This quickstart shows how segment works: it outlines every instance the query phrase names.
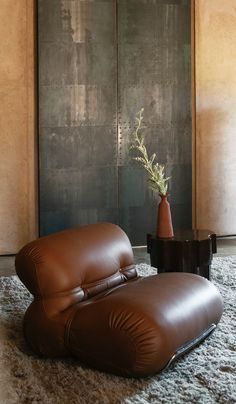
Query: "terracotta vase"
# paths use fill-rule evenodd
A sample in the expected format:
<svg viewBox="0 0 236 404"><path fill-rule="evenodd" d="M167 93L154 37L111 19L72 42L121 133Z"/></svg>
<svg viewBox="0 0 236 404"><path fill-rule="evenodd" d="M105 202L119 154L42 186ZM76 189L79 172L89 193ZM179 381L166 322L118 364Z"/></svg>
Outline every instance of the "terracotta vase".
<svg viewBox="0 0 236 404"><path fill-rule="evenodd" d="M156 231L156 237L161 238L170 238L174 237L174 235L172 223L172 219L171 214L170 205L167 199L167 195L162 195L161 198L158 208L157 224Z"/></svg>

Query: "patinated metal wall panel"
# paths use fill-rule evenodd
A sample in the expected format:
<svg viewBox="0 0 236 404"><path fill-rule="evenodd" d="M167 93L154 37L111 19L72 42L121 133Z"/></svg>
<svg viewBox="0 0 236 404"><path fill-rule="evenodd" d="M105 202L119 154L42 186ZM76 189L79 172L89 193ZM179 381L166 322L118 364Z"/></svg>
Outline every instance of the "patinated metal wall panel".
<svg viewBox="0 0 236 404"><path fill-rule="evenodd" d="M105 220L119 223L129 235L133 244L144 244L146 232L152 231L155 225L157 203L147 187L145 173L131 158L129 149L135 116L141 107L145 108L146 139L149 152L157 152L159 161L166 164L168 174L172 177L170 185L170 197L174 223L178 228L191 226L191 178L190 43L190 0L119 0L115 1L39 0L39 117L41 234L80 224Z"/></svg>
<svg viewBox="0 0 236 404"><path fill-rule="evenodd" d="M42 235L72 226L106 220L118 223L118 203L117 186L118 178L117 155L117 97L116 92L117 84L116 39L116 3L112 1L38 0L39 51L39 142L40 164L40 230Z"/></svg>
<svg viewBox="0 0 236 404"><path fill-rule="evenodd" d="M145 128L144 133L149 153L157 152L158 161L166 165L167 173L171 178L169 191L174 227L191 227L191 108L190 46L191 38L191 1L185 1L159 0L153 1L118 0L118 94L119 152L118 156L119 174L120 215L119 219L122 226L132 238L134 244L144 243L144 234L154 229L156 219L157 201L147 187L145 173L136 162L131 160L130 147L132 129L136 114L144 106Z"/></svg>

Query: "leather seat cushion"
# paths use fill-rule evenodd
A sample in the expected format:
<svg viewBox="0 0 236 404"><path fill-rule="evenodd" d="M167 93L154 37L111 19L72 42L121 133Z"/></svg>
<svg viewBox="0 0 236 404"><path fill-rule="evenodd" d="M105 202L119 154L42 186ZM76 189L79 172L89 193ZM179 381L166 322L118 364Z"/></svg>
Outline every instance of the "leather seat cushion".
<svg viewBox="0 0 236 404"><path fill-rule="evenodd" d="M136 280L128 284L119 286L111 291L79 304L78 309L67 324L66 341L66 346L68 350L82 361L93 367L127 376L145 376L158 371L165 367L170 359L178 349L191 341L204 332L212 322L217 324L221 316L222 306L220 295L214 285L204 278L188 273L166 273Z"/></svg>

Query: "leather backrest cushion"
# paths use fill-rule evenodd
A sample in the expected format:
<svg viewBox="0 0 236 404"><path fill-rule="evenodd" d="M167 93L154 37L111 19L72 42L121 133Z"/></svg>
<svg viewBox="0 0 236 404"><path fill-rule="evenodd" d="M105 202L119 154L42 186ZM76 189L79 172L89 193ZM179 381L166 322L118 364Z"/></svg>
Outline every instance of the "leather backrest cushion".
<svg viewBox="0 0 236 404"><path fill-rule="evenodd" d="M80 300L98 293L103 290L116 285L124 281L124 278L131 278L136 276L136 272L133 261L133 252L128 238L124 232L116 225L109 223L98 223L64 231L40 238L28 244L20 250L16 257L16 272L22 281L34 296L47 296L70 291L74 288L77 296L81 295L79 299Z"/></svg>

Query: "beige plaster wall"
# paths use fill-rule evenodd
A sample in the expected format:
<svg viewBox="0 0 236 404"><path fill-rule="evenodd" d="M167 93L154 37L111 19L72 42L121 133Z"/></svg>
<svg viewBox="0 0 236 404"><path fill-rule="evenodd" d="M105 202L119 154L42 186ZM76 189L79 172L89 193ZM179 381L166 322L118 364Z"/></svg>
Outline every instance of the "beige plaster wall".
<svg viewBox="0 0 236 404"><path fill-rule="evenodd" d="M194 121L195 139L193 147L195 160L194 189L195 198L194 209L194 219L196 227L213 229L219 234L227 234L236 233L236 86L236 0L195 0L195 57L193 61L195 70L195 94L196 120ZM35 91L34 82L35 78L34 31L34 0L1 0L0 9L0 141L0 254L14 253L24 244L37 235L37 186L35 165L37 160L35 152Z"/></svg>
<svg viewBox="0 0 236 404"><path fill-rule="evenodd" d="M36 219L36 210L35 149L35 85L34 18L34 0L0 0L0 38L1 42L0 51L0 254L15 253L25 243L34 238L37 232Z"/></svg>
<svg viewBox="0 0 236 404"><path fill-rule="evenodd" d="M236 234L236 228L236 0L195 0L195 59L196 111L196 142L195 146L196 156L195 185L196 201L196 226L200 228L209 228L220 234Z"/></svg>

